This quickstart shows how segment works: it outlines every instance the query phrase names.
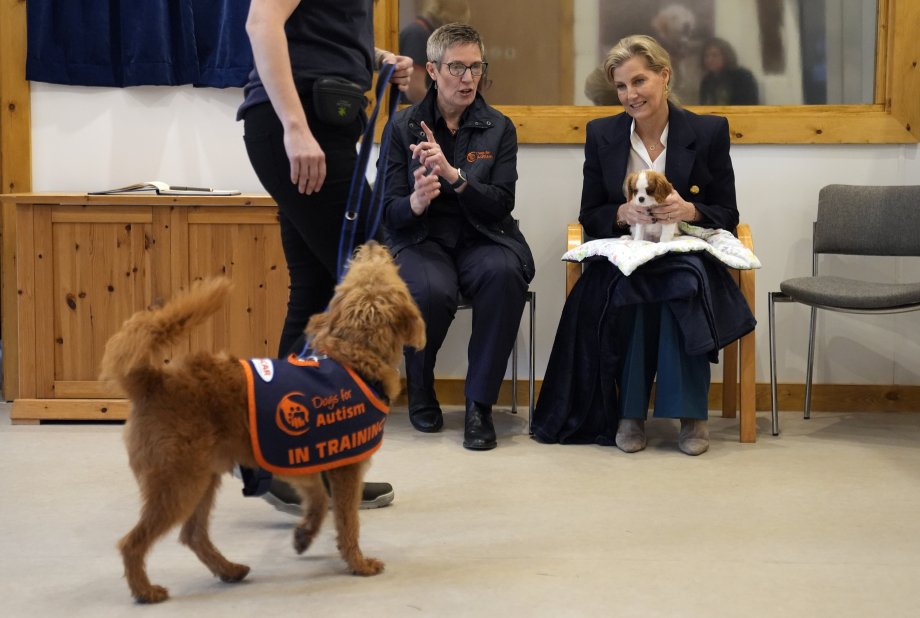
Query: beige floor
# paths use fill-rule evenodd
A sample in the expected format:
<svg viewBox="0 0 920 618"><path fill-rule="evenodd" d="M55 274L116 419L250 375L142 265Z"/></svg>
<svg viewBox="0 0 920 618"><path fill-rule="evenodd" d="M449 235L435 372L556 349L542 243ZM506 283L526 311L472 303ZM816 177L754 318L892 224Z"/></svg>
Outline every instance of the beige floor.
<svg viewBox="0 0 920 618"><path fill-rule="evenodd" d="M526 436L523 418L499 414L500 448L475 454L460 448L461 413L449 413L445 432L432 436L413 432L403 409L395 412L369 478L392 481L398 495L392 507L362 513L363 548L388 563L385 573L367 580L347 575L335 551L332 526L327 524L314 548L301 558L290 548L291 517L275 511L260 499L242 498L237 480L227 477L213 520L213 537L226 555L253 567L246 583L220 584L171 533L157 547L148 560L152 580L170 588L173 599L160 606L135 607L127 591L114 543L135 523L137 496L116 425L86 424L11 426L8 405L0 405L0 610L3 616L325 616L853 616L917 616L920 604L920 414L821 414L807 423L794 413L783 414L783 436L770 437L765 415L757 420L762 439L755 445L738 444L735 420L714 418L712 451L695 459L674 450L675 427L663 421L649 423L650 448L634 456L601 447L537 445Z"/></svg>

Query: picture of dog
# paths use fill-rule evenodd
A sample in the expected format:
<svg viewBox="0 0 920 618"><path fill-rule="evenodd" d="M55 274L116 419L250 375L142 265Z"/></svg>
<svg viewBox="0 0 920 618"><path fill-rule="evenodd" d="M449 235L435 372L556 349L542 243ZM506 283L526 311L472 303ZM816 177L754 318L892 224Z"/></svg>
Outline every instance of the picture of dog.
<svg viewBox="0 0 920 618"><path fill-rule="evenodd" d="M662 203L673 190L673 187L664 175L653 170L644 170L629 174L624 183L624 193L628 201L642 207L650 207ZM636 224L629 226L634 240L643 240L655 242L668 242L678 235L678 224L676 220L672 223L660 222L648 224Z"/></svg>
<svg viewBox="0 0 920 618"><path fill-rule="evenodd" d="M269 381L272 367L285 361L241 361L231 355L194 352L165 364L162 359L172 345L222 307L232 286L226 277L202 281L161 308L137 312L108 340L102 362L102 378L117 382L133 404L123 433L130 464L140 489L142 504L139 522L119 543L129 589L138 602L153 603L168 599L168 590L149 581L144 561L153 543L175 526L181 524L180 538L220 580L236 583L248 575L249 566L228 561L211 542L208 531L209 516L222 475L238 464L250 468L261 464L254 439L248 362L257 367L255 381ZM316 353L334 360L361 384L377 385L382 398L394 399L402 388L397 369L405 345L421 349L425 343L425 324L387 249L372 242L359 248L325 312L311 317L306 332ZM385 566L378 560L364 556L359 546L359 502L367 459L344 458L334 467L322 468L330 485L339 552L354 575L378 574ZM277 421L286 420L301 434L313 433L344 418L365 412L363 407L341 405L337 391L335 396L313 396L308 391L288 394L305 396L278 404ZM294 549L300 554L310 546L326 516L329 499L319 472L278 477L294 487L303 501L303 517L294 530ZM305 403L316 399L326 411L308 416ZM352 433L348 446L373 436L368 431ZM335 443L338 455L346 450L346 437ZM309 451L300 449L298 458L309 458ZM343 388L341 399L351 398L348 390ZM382 419L374 427L382 434Z"/></svg>

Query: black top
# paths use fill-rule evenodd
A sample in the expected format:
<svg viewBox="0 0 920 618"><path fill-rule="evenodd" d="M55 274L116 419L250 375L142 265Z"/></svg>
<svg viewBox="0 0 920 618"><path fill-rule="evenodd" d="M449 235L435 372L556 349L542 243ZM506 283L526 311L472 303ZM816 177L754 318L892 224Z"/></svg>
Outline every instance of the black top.
<svg viewBox="0 0 920 618"><path fill-rule="evenodd" d="M354 82L366 91L371 88L374 63L373 0L310 0L301 2L295 9L285 24L285 29L295 85L301 95L311 92L313 82L318 78L335 76ZM256 69L252 70L244 90L244 100L237 113L238 120L245 116L245 111L254 105L270 101Z"/></svg>

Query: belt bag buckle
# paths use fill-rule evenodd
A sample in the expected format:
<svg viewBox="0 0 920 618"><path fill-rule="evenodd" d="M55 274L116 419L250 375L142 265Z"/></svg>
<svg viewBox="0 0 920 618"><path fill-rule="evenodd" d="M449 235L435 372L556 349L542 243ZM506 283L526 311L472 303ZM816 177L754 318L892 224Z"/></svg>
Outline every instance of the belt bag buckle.
<svg viewBox="0 0 920 618"><path fill-rule="evenodd" d="M361 87L353 82L337 77L329 77L316 80L313 86L313 99L314 109L318 117L323 123L334 126L346 126L353 122L367 105L367 100Z"/></svg>

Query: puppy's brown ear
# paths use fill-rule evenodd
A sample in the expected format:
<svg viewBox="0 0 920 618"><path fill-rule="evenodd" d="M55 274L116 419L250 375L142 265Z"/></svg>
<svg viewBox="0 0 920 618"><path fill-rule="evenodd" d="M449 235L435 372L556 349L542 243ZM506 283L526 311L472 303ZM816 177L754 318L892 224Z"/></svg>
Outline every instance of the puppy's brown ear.
<svg viewBox="0 0 920 618"><path fill-rule="evenodd" d="M654 173L654 181L655 185L653 193L656 202L661 203L670 195L674 188L664 175L659 173Z"/></svg>
<svg viewBox="0 0 920 618"><path fill-rule="evenodd" d="M638 176L637 171L632 173L628 174L624 181L623 187L623 191L624 195L629 202L635 194L636 190L636 183Z"/></svg>

